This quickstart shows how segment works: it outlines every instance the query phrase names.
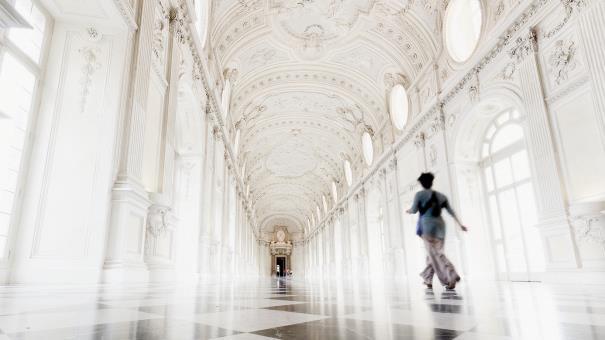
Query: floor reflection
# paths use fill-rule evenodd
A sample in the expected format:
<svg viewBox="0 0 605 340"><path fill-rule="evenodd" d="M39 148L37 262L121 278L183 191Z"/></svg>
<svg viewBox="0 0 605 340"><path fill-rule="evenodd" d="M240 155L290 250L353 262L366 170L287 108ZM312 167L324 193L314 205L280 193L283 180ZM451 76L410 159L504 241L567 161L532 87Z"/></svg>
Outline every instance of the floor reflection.
<svg viewBox="0 0 605 340"><path fill-rule="evenodd" d="M9 286L0 287L0 339L216 339L455 339L459 340L480 339L545 339L552 340L575 339L605 339L605 288L541 284L537 283L465 282L455 291L446 291L440 288L426 289L418 284L407 284L388 281L338 280L306 281L282 278L275 279L192 285L161 284L122 286L35 287Z"/></svg>

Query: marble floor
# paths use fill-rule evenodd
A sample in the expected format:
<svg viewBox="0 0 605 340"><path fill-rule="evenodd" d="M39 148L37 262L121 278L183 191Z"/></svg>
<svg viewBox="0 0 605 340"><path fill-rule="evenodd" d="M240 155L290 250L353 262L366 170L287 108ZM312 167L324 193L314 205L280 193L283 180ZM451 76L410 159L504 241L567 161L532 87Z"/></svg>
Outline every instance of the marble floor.
<svg viewBox="0 0 605 340"><path fill-rule="evenodd" d="M462 340L549 339L575 339L582 340L605 339L605 287L552 285L537 283L479 282L463 282L454 293L436 287L432 292L417 284L398 284L393 282L367 283L351 280L336 280L317 282L298 281L294 279L260 279L237 282L191 285L159 284L119 286L98 285L92 286L0 286L0 339L38 339L43 340L66 339L222 339L245 340L280 339L451 339Z"/></svg>

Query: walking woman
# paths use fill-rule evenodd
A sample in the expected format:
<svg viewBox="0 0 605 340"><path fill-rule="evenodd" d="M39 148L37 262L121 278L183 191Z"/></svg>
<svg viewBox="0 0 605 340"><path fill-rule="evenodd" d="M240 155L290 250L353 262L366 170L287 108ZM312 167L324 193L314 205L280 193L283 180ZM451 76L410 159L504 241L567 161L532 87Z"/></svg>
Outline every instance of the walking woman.
<svg viewBox="0 0 605 340"><path fill-rule="evenodd" d="M410 214L420 213L417 229L417 233L424 241L427 252L427 268L420 274L424 280L424 284L429 288L432 288L433 276L436 274L441 283L449 290L453 290L460 278L451 262L448 260L443 251L445 235L445 223L441 215L442 209L446 209L463 231L467 231L467 229L459 220L444 194L431 189L433 184L434 176L432 173L422 173L418 180L424 189L416 193L412 207L406 212Z"/></svg>

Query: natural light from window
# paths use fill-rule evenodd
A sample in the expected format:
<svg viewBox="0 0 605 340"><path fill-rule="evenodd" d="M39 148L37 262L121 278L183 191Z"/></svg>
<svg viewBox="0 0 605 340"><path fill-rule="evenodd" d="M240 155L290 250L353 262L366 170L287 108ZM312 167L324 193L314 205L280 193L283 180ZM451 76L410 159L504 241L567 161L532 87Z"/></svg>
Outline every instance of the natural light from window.
<svg viewBox="0 0 605 340"><path fill-rule="evenodd" d="M409 106L408 97L405 89L400 83L392 88L390 95L390 101L389 103L391 120L396 129L401 130L404 128L408 120L409 111Z"/></svg>
<svg viewBox="0 0 605 340"><path fill-rule="evenodd" d="M344 160L344 163L343 163L345 178L349 186L352 185L353 178L352 174L352 170L350 162L348 160Z"/></svg>
<svg viewBox="0 0 605 340"><path fill-rule="evenodd" d="M445 41L447 49L451 58L458 62L464 62L470 58L479 42L483 18L481 4L480 0L451 0L446 11L444 27Z"/></svg>
<svg viewBox="0 0 605 340"><path fill-rule="evenodd" d="M362 137L362 141L363 155L367 165L371 165L373 162L374 151L373 148L373 143L371 135L367 131L363 133Z"/></svg>
<svg viewBox="0 0 605 340"><path fill-rule="evenodd" d="M8 42L0 48L0 259L5 258L10 224L15 208L14 199L17 194L20 172L31 113L35 105L38 79L41 73L40 63L47 25L47 19L43 12L29 0L18 0L14 2L15 8L28 22L33 28L29 29L15 28L7 30Z"/></svg>

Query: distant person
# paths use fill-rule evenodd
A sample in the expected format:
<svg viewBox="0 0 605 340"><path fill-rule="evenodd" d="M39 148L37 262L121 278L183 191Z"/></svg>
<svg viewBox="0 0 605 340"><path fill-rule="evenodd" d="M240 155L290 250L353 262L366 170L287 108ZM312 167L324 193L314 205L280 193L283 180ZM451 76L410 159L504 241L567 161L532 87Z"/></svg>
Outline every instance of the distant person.
<svg viewBox="0 0 605 340"><path fill-rule="evenodd" d="M423 239L427 253L427 267L420 275L424 279L424 283L428 288L432 288L433 276L436 274L442 285L451 290L455 289L456 285L460 280L460 277L452 264L447 258L443 251L445 235L445 223L441 214L444 207L464 232L468 229L462 224L451 207L446 196L441 193L431 189L434 181L434 175L431 173L422 173L418 180L424 189L416 193L412 207L406 211L410 214L420 213L417 229L417 234Z"/></svg>

